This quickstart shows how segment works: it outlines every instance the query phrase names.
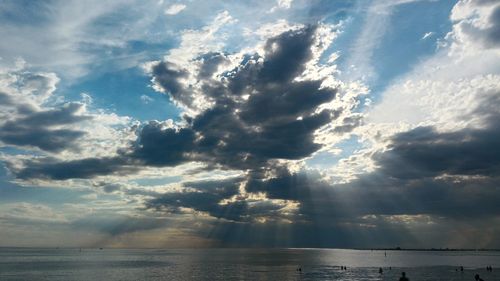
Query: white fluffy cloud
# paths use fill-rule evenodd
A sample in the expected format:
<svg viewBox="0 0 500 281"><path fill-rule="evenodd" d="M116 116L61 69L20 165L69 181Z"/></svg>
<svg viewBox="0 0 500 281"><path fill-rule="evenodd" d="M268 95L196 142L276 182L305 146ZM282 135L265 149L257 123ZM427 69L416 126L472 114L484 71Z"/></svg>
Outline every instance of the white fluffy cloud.
<svg viewBox="0 0 500 281"><path fill-rule="evenodd" d="M483 1L461 0L453 8L450 18L454 23L453 31L448 35L453 38L452 49L459 49L455 52L461 52L467 55L472 52L481 52L488 48L497 49L497 55L500 47L500 4L496 1Z"/></svg>
<svg viewBox="0 0 500 281"><path fill-rule="evenodd" d="M480 116L475 113L476 118L470 118L479 105L490 95L498 95L500 91L500 53L498 49L500 45L493 46L477 40L477 37L486 36L486 29L493 25L491 18L492 11L500 6L491 3L480 3L480 1L460 1L453 9L450 17L454 22L453 29L447 36L446 46L441 48L434 56L416 66L411 72L399 79L384 92L382 102L374 107L370 114L370 121L377 123L405 123L413 126L420 125L436 125L439 129L448 130L481 126Z"/></svg>
<svg viewBox="0 0 500 281"><path fill-rule="evenodd" d="M375 168L372 158L374 153L385 150L395 134L411 130L420 126L432 126L441 132L451 132L467 128L472 129L480 129L485 127L489 117L481 112L481 108L500 94L500 44L495 45L491 43L491 29L500 22L492 16L500 5L494 1L459 1L452 10L450 17L453 22L452 30L440 43L440 47L433 56L419 63L408 73L398 78L383 91L381 101L367 108L364 124L352 131L359 139L364 148L358 150L352 155L342 159L332 167L329 177L341 181L349 181Z"/></svg>

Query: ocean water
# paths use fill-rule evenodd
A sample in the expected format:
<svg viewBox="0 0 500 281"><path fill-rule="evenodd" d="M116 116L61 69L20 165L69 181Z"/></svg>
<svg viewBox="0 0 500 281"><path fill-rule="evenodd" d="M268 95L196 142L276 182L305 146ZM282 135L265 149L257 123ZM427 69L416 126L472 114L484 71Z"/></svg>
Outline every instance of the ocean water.
<svg viewBox="0 0 500 281"><path fill-rule="evenodd" d="M327 249L184 249L180 250L160 249L82 249L46 249L24 248L0 248L0 280L104 280L108 281L123 280L341 280L398 280L403 270L411 280L474 280L474 275L479 274L485 281L500 280L500 252L455 251L451 252L409 251L387 251L387 257L383 251ZM486 272L486 265L493 265L493 272ZM456 271L460 265L464 265L464 272ZM378 268L383 267L384 273L379 275ZM347 266L348 270L340 270L340 265ZM296 272L297 267L302 267L302 272Z"/></svg>

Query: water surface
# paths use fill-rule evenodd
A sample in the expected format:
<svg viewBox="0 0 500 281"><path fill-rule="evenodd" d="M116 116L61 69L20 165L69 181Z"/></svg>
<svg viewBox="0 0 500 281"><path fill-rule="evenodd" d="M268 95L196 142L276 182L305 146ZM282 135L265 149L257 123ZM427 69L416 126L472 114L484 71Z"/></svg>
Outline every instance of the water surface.
<svg viewBox="0 0 500 281"><path fill-rule="evenodd" d="M474 280L474 276L477 272L485 281L500 280L500 252L450 251L387 251L385 256L383 251L327 249L172 249L82 249L46 249L24 248L0 248L0 280L104 280L108 281L123 280L397 280L403 270L411 280ZM487 272L484 268L488 265L494 266L493 272ZM456 271L461 264L465 267L464 272ZM384 274L378 274L379 266L383 268ZM341 270L339 266L347 266L348 270ZM297 272L297 267L301 267L302 272Z"/></svg>

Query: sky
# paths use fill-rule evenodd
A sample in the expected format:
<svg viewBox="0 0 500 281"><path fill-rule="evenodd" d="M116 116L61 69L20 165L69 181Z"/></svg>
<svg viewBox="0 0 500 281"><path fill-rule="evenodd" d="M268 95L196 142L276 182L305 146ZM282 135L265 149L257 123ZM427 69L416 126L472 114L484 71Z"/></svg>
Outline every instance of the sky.
<svg viewBox="0 0 500 281"><path fill-rule="evenodd" d="M376 0L180 1L155 0L23 1L0 1L0 204L0 246L55 247L309 247L364 248L400 247L411 248L500 248L500 84L500 2L493 0Z"/></svg>

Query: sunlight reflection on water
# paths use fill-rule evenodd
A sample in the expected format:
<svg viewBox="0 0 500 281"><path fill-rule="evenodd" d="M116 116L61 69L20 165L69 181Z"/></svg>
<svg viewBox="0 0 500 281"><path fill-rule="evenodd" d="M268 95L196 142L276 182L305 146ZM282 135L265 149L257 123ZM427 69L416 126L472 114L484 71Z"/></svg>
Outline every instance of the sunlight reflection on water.
<svg viewBox="0 0 500 281"><path fill-rule="evenodd" d="M500 252L437 252L387 251L387 258L382 251L372 251L329 249L226 249L170 250L136 249L132 250L120 249L85 249L81 252L77 249L36 249L0 248L0 280L105 280L109 281L120 280L397 280L403 270L411 280L473 280L474 274L479 273L484 280L500 280ZM486 265L494 266L493 272L485 272ZM465 267L465 272L455 271L461 264ZM378 273L379 266L385 270L383 274ZM340 265L347 266L348 270L341 270ZM297 271L298 266L302 268L302 272Z"/></svg>

